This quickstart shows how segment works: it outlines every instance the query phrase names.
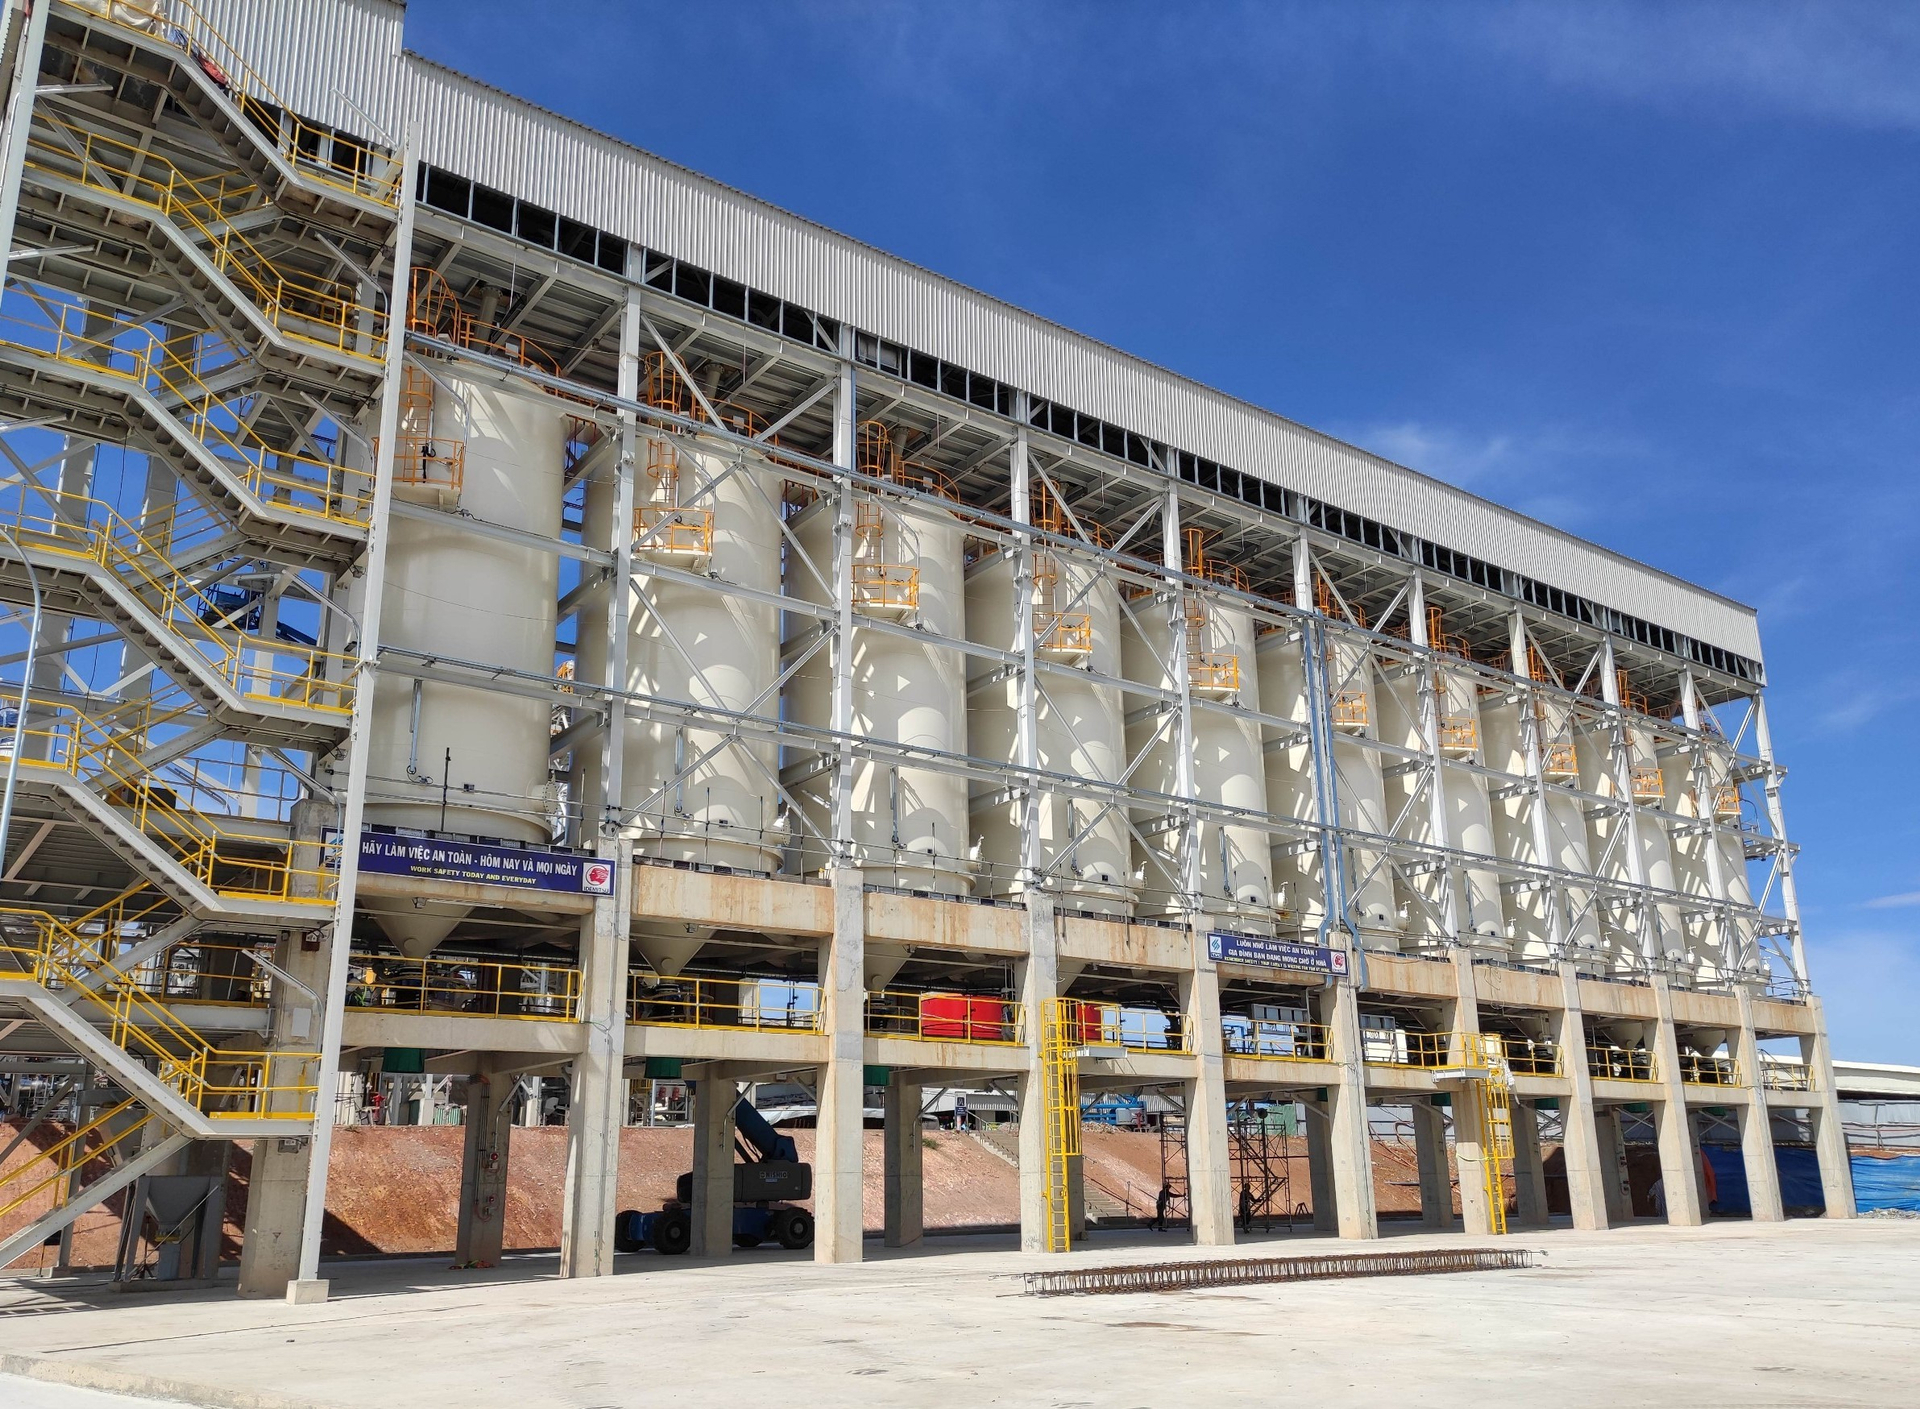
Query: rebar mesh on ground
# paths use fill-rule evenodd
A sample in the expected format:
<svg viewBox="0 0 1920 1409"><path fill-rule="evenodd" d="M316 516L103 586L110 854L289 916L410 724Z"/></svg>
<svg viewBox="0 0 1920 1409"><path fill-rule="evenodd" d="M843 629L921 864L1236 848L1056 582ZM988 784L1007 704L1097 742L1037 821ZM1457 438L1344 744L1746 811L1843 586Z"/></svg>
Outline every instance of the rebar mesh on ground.
<svg viewBox="0 0 1920 1409"><path fill-rule="evenodd" d="M1303 1257L1255 1258L1120 1266L1023 1273L1025 1294L1040 1296L1143 1292L1232 1285L1373 1276L1485 1271L1527 1268L1534 1264L1530 1250L1481 1248L1378 1252Z"/></svg>

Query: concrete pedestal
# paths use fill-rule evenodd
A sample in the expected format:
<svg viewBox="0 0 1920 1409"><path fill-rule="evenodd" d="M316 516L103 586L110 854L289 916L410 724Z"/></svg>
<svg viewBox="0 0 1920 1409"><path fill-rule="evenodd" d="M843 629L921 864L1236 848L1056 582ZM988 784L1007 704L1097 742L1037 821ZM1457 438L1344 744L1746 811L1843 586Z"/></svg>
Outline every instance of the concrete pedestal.
<svg viewBox="0 0 1920 1409"><path fill-rule="evenodd" d="M1422 1227L1437 1230L1451 1230L1457 1226L1452 1207L1453 1200L1443 1111L1427 1100L1415 1100L1409 1108L1414 1131L1421 1202Z"/></svg>
<svg viewBox="0 0 1920 1409"><path fill-rule="evenodd" d="M924 1235L922 1162L921 1087L895 1072L890 1078L885 1101L884 1166L884 1245L892 1249L920 1245Z"/></svg>
<svg viewBox="0 0 1920 1409"><path fill-rule="evenodd" d="M733 1250L735 1108L740 1096L735 1081L708 1073L694 1084L692 1104L694 1138L690 1253L697 1257L725 1257Z"/></svg>

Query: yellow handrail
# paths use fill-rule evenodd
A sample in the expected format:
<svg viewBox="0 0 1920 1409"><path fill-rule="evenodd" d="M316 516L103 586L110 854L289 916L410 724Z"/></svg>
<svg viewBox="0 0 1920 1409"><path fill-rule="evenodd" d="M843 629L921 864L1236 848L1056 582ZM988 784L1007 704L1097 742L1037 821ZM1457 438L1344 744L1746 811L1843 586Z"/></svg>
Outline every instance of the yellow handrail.
<svg viewBox="0 0 1920 1409"><path fill-rule="evenodd" d="M376 153L369 147L343 138L333 130L296 117L288 106L206 18L187 0L169 0L164 4L139 4L116 0L97 17L145 36L167 38L176 30L188 57L210 80L227 91L241 111L290 164L300 168L309 179L384 206L398 206L400 170L396 162L388 174L377 178L370 173ZM349 155L345 166L339 151L343 148Z"/></svg>
<svg viewBox="0 0 1920 1409"><path fill-rule="evenodd" d="M219 1048L144 990L135 974L120 967L114 955L104 952L118 944L118 934L84 934L44 911L0 905L0 914L22 917L34 927L37 942L32 954L31 978L45 989L93 990L93 999L110 1014L109 1039L124 1051L154 1063L157 1077L209 1118L307 1118L312 1115L317 1087L311 1081L317 1052L230 1051ZM273 1096L290 1093L297 1097L294 1109L274 1109ZM277 1073L290 1064L303 1072L295 1081L276 1080ZM226 1069L236 1073L230 1080L216 1079Z"/></svg>
<svg viewBox="0 0 1920 1409"><path fill-rule="evenodd" d="M126 734L107 730L95 720L71 708L45 728L27 728L26 736L45 745L45 756L21 762L53 768L100 786L104 800L126 816L141 834L171 854L173 861L197 881L227 898L276 901L318 907L330 905L335 873L327 868L294 868L287 843L221 831L208 814L181 808L169 780L134 762L135 752ZM295 881L308 877L316 894L295 894ZM257 855L262 847L279 854Z"/></svg>
<svg viewBox="0 0 1920 1409"><path fill-rule="evenodd" d="M1225 1052L1229 1056L1273 1060L1325 1062L1329 1059L1329 1029L1320 1023L1246 1019L1223 1023Z"/></svg>
<svg viewBox="0 0 1920 1409"><path fill-rule="evenodd" d="M571 1021L576 1014L581 982L580 970L576 965L540 961L438 957L418 959L358 952L352 956L346 1001L349 1008L443 1013L528 1020Z"/></svg>
<svg viewBox="0 0 1920 1409"><path fill-rule="evenodd" d="M1024 1008L1020 1003L995 996L945 992L869 992L866 1003L865 1027L868 1034L932 1042L947 1042L977 1045L1020 1045L1024 1043Z"/></svg>
<svg viewBox="0 0 1920 1409"><path fill-rule="evenodd" d="M136 1100L129 1096L34 1155L0 1179L0 1219L7 1218L76 1169L104 1155L144 1127L153 1115L148 1111L118 1131L110 1131L110 1125L136 1105ZM67 1190L57 1190L48 1213L65 1205ZM106 1138L91 1150L85 1147L89 1137L106 1131ZM8 1194L8 1186L30 1179L34 1180ZM35 1178L34 1171L43 1163L50 1168Z"/></svg>
<svg viewBox="0 0 1920 1409"><path fill-rule="evenodd" d="M1588 1049L1589 1075L1595 1079L1649 1083L1657 1082L1658 1076L1654 1053L1646 1050L1596 1046L1590 1045Z"/></svg>
<svg viewBox="0 0 1920 1409"><path fill-rule="evenodd" d="M348 283L281 272L264 252L230 223L233 217L259 207L259 188L237 172L193 179L159 153L42 115L65 141L50 141L37 128L30 137L26 165L30 169L72 179L110 195L148 207L199 236L199 247L216 269L233 281L283 335L359 358L377 366L384 354L386 314L354 300Z"/></svg>
<svg viewBox="0 0 1920 1409"><path fill-rule="evenodd" d="M656 977L636 972L629 976L628 1021L646 1025L755 1031L770 1030L813 1032L820 1030L821 1009L817 984L777 978Z"/></svg>
<svg viewBox="0 0 1920 1409"><path fill-rule="evenodd" d="M23 545L48 553L94 562L113 572L158 615L183 645L199 654L240 696L343 715L351 712L350 657L293 642L261 641L227 626L235 613L189 578L177 572L159 547L106 503L87 497L34 486L50 503L69 512L29 513L24 493L15 505L0 505L0 523L12 527ZM300 664L290 671L271 662L276 657L292 658Z"/></svg>
<svg viewBox="0 0 1920 1409"><path fill-rule="evenodd" d="M332 523L363 526L371 504L372 474L266 444L252 429L247 417L226 405L230 393L219 393L203 379L204 347L188 362L151 328L74 302L51 298L43 291L26 297L44 317L38 321L21 316L17 308L0 312L0 344L137 386L156 396L192 436L263 500L290 511ZM67 325L70 319L84 330L77 332Z"/></svg>

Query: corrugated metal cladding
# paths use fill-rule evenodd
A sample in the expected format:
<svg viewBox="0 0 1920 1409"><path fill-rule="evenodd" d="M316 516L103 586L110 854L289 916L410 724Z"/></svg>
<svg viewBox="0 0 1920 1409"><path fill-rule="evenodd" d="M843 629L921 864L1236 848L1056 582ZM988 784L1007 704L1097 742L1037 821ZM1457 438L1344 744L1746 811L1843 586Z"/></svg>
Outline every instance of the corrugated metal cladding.
<svg viewBox="0 0 1920 1409"><path fill-rule="evenodd" d="M397 138L406 70L401 58L405 5L394 0L194 0L194 5L288 106L308 118L365 135L369 116ZM367 115L357 113L346 95Z"/></svg>
<svg viewBox="0 0 1920 1409"><path fill-rule="evenodd" d="M1758 625L1749 609L1486 501L1372 456L880 252L399 48L404 8L390 0L209 0L210 11L288 101L314 117L354 130L365 127L342 93L391 130L417 121L422 159L989 376L1723 648L1759 659Z"/></svg>

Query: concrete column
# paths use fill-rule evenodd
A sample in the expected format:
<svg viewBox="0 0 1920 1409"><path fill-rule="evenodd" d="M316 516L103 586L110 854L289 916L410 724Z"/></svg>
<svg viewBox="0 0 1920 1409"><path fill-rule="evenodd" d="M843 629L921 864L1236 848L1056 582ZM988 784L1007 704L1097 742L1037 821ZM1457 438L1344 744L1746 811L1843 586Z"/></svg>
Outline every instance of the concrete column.
<svg viewBox="0 0 1920 1409"><path fill-rule="evenodd" d="M1747 1091L1748 1105L1736 1111L1739 1121L1743 1163L1754 1222L1780 1221L1784 1215L1762 1063L1753 1014L1753 991L1743 983L1734 985L1739 1008L1740 1028L1733 1038L1736 1061Z"/></svg>
<svg viewBox="0 0 1920 1409"><path fill-rule="evenodd" d="M609 1275L613 1269L615 1217L617 1213L619 1148L626 1117L625 1036L633 864L624 842L602 838L598 854L615 865L614 894L597 900L593 912L582 920L580 945L582 978L580 1006L585 1045L573 1062L568 1128L568 1152L561 1235L560 1273L564 1277Z"/></svg>
<svg viewBox="0 0 1920 1409"><path fill-rule="evenodd" d="M1333 1192L1333 1120L1325 1101L1302 1101L1299 1108L1306 1113L1302 1124L1307 1136L1307 1188L1313 1201L1313 1231L1317 1233L1338 1233L1340 1229L1338 1201Z"/></svg>
<svg viewBox="0 0 1920 1409"><path fill-rule="evenodd" d="M456 1265L497 1265L503 1252L512 1123L518 1075L498 1075L485 1066L467 1081L464 1143L455 1255Z"/></svg>
<svg viewBox="0 0 1920 1409"><path fill-rule="evenodd" d="M1453 1201L1446 1145L1445 1118L1441 1109L1428 1100L1415 1100L1410 1107L1415 1140L1421 1201L1422 1226L1429 1229L1452 1230L1456 1225L1452 1207Z"/></svg>
<svg viewBox="0 0 1920 1409"><path fill-rule="evenodd" d="M1515 1099L1511 1101L1516 1192L1515 1222L1519 1227L1544 1228L1550 1223L1540 1136L1538 1111L1531 1102Z"/></svg>
<svg viewBox="0 0 1920 1409"><path fill-rule="evenodd" d="M1802 1052L1814 1087L1808 1114L1813 1130L1827 1218L1851 1218L1857 1216L1848 1149L1838 1101L1823 1005L1820 999L1811 997L1806 1000L1814 1023L1814 1034L1802 1040Z"/></svg>
<svg viewBox="0 0 1920 1409"><path fill-rule="evenodd" d="M253 1141L237 1292L241 1297L283 1297L299 1275L307 1200L312 1181L314 1140L305 1132ZM333 926L284 934L275 949L275 963L305 989L274 980L270 993L267 1050L312 1052L319 1041L320 1003L333 968ZM291 888L298 895L317 896L323 831L332 809L304 801L292 809ZM332 1130L334 1092L323 1089L318 1096L317 1115ZM320 1199L324 1199L325 1179L317 1180Z"/></svg>
<svg viewBox="0 0 1920 1409"><path fill-rule="evenodd" d="M1057 936L1052 896L1036 889L1025 892L1027 955L1019 970L1020 996L1025 1016L1026 1069L1019 1079L1020 1116L1018 1133L1021 1251L1034 1253L1046 1251L1046 1140L1045 1091L1042 1042L1047 1003L1058 994Z"/></svg>
<svg viewBox="0 0 1920 1409"><path fill-rule="evenodd" d="M735 1081L707 1072L694 1085L692 1105L694 1140L691 1198L691 1255L698 1257L726 1257L733 1249L735 1110L740 1095Z"/></svg>
<svg viewBox="0 0 1920 1409"><path fill-rule="evenodd" d="M1598 1112L1596 1124L1601 1155L1602 1185L1607 1217L1615 1224L1631 1223L1634 1218L1626 1160L1624 1137L1617 1108L1609 1107Z"/></svg>
<svg viewBox="0 0 1920 1409"><path fill-rule="evenodd" d="M1611 1202L1607 1193L1612 1166L1603 1160L1587 1052L1587 1039L1575 965L1563 961L1559 966L1563 1001L1556 1038L1563 1077L1572 1091L1565 1114L1562 1151L1574 1228L1585 1231L1607 1229Z"/></svg>
<svg viewBox="0 0 1920 1409"><path fill-rule="evenodd" d="M1488 1196L1486 1165L1498 1155L1482 1148L1488 1094L1485 1081L1470 1080L1457 1083L1453 1091L1454 1160L1463 1227L1468 1234L1487 1236L1494 1230L1494 1211ZM1466 1039L1479 1033L1476 984L1471 950L1458 946L1451 952L1456 994L1454 1018L1455 1058L1464 1058Z"/></svg>
<svg viewBox="0 0 1920 1409"><path fill-rule="evenodd" d="M885 1104L884 1190L884 1244L891 1248L913 1247L922 1243L924 1231L923 1206L922 1087L897 1070L890 1075Z"/></svg>
<svg viewBox="0 0 1920 1409"><path fill-rule="evenodd" d="M1699 1154L1692 1136L1673 1016L1669 981L1665 975L1656 973L1652 980L1658 1020L1655 1047L1662 1098L1656 1109L1658 1141L1668 1224L1675 1226L1697 1226L1705 1220L1700 1193Z"/></svg>
<svg viewBox="0 0 1920 1409"><path fill-rule="evenodd" d="M821 951L820 981L823 1025L829 1048L828 1063L819 1069L815 1168L816 1262L825 1263L857 1262L862 1259L863 1213L864 1005L864 895L862 873L852 866L837 866L830 873L835 931Z"/></svg>
<svg viewBox="0 0 1920 1409"><path fill-rule="evenodd" d="M1180 977L1180 997L1194 1051L1197 1073L1186 1085L1188 1185L1194 1243L1204 1246L1231 1246L1235 1238L1230 1146L1224 1080L1224 1037L1221 1023L1217 969L1207 955L1203 925L1190 927L1192 970Z"/></svg>
<svg viewBox="0 0 1920 1409"><path fill-rule="evenodd" d="M1367 1101L1356 989L1349 980L1337 979L1318 996L1330 1036L1331 1053L1341 1070L1340 1084L1326 1090L1330 1128L1329 1151L1339 1237L1370 1240L1378 1235L1371 1163L1371 1143L1367 1117Z"/></svg>

